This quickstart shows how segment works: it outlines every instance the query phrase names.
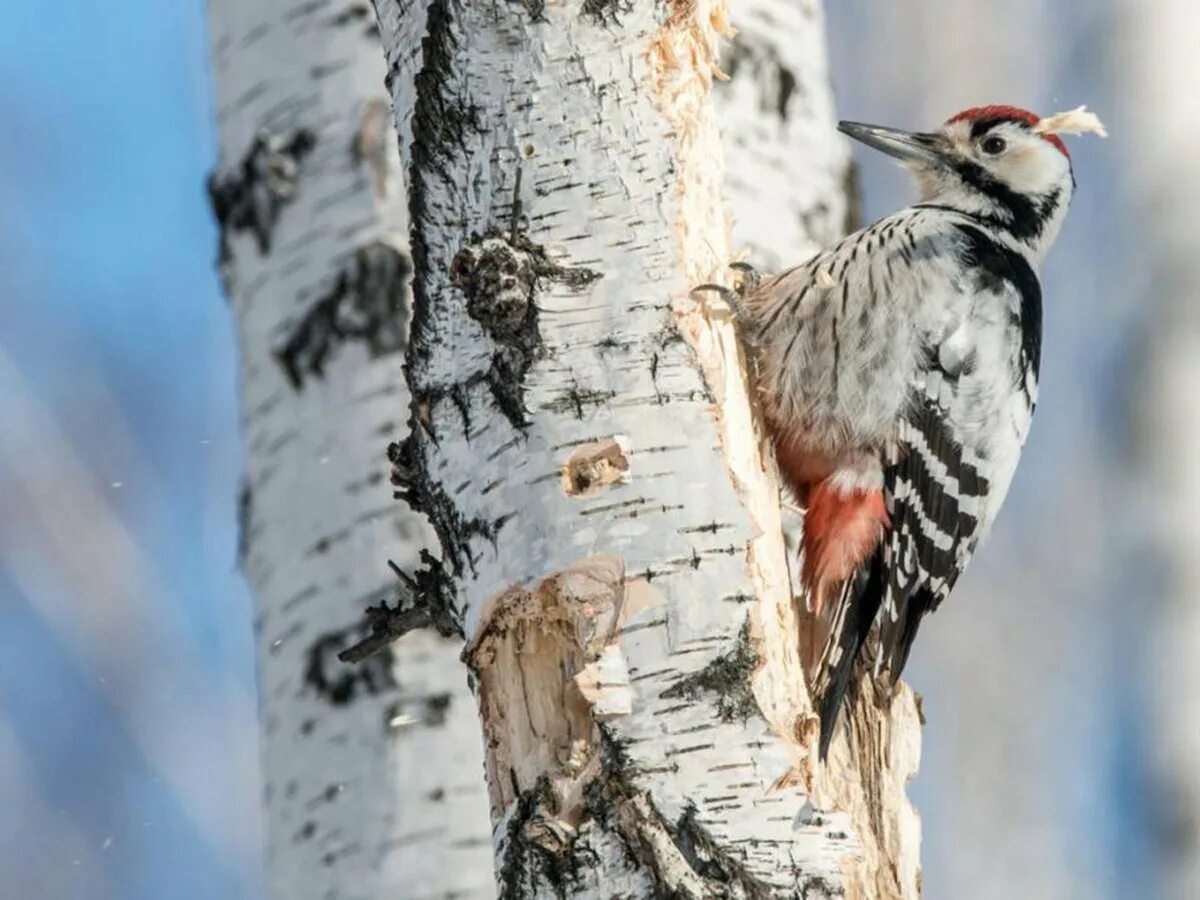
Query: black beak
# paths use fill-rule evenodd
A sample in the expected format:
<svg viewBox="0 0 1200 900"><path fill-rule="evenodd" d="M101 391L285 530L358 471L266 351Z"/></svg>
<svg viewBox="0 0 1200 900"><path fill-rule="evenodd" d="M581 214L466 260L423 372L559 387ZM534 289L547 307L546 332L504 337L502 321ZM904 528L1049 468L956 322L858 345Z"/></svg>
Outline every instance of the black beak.
<svg viewBox="0 0 1200 900"><path fill-rule="evenodd" d="M843 121L838 124L839 131L869 146L904 162L927 164L940 164L946 161L944 137L937 134L908 132L891 128Z"/></svg>

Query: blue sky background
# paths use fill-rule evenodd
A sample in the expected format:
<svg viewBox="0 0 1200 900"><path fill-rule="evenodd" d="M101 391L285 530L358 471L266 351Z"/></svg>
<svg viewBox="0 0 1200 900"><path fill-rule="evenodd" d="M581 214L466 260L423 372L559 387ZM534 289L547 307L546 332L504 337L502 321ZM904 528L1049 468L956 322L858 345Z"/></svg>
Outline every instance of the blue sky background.
<svg viewBox="0 0 1200 900"><path fill-rule="evenodd" d="M203 9L198 1L124 0L119 4L0 2L0 741L0 883L6 896L81 898L258 898L258 813L250 599L235 569L235 496L239 467L233 329L213 268L216 240L203 185L216 157ZM1089 871L1100 896L1143 896L1148 873L1138 683L1121 675L1131 620L1116 601L1137 576L1130 534L1097 526L1098 501L1078 499L1115 462L1130 364L1150 308L1110 248L1138 244L1118 182L1122 145L1115 141L1072 144L1083 186L1066 232L1046 270L1047 346L1041 411L1020 477L992 547L963 587L980 599L972 612L946 612L937 628L954 629L955 616L987 615L983 597L1027 598L1040 584L1065 620L1048 626L1032 613L1026 627L1071 636L1060 676L1031 713L1044 780L1062 795L1054 809L1076 868ZM1074 1L1054 6L1073 18L1055 48L1044 92L1010 99L1044 110L1086 101L1120 123L1119 86L1105 60L1118 25L1109 4ZM830 4L832 48L840 111L849 118L917 126L927 103L948 113L965 104L925 86L906 107L891 95L863 76L869 3ZM939 897L939 873L952 844L955 798L937 777L954 736L952 685L918 651L913 676L932 709L923 774L912 790L925 819L928 896ZM894 168L858 152L871 216L906 202L908 188Z"/></svg>
<svg viewBox="0 0 1200 900"><path fill-rule="evenodd" d="M239 463L232 325L213 268L216 239L203 184L216 157L202 4L128 0L116 5L71 1L51 9L30 0L0 3L0 500L6 531L26 534L0 542L0 877L5 896L81 898L255 898L257 790L253 725L253 675L250 598L235 568L235 497ZM90 524L133 540L139 570L109 599L91 595L86 571L77 578L52 576L66 547L37 521L39 508L70 517L88 488L104 511ZM188 749L145 733L184 734L199 722L222 755L188 761ZM88 649L98 629L82 622L113 618L104 603L120 603L126 611L107 655ZM208 784L218 794L203 814L192 813L178 786ZM121 677L140 690L137 697L118 696L110 686ZM18 486L43 477L51 492L32 496ZM113 542L85 532L102 551Z"/></svg>

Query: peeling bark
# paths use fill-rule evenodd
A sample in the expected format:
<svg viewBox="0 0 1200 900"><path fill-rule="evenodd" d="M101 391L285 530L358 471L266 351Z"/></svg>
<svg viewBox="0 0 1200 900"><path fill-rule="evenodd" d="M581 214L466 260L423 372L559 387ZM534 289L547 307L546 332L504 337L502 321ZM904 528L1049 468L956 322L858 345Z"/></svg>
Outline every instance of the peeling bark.
<svg viewBox="0 0 1200 900"><path fill-rule="evenodd" d="M406 201L373 13L366 3L212 0L211 15L222 160L209 186L221 233L221 255L238 331L246 469L240 504L240 564L254 591L259 658L269 894L292 898L492 897L491 853L476 716L458 656L461 644L430 633L413 634L358 667L345 664L338 655L376 628L375 611L397 593L384 562L389 555L411 569L436 539L421 518L389 497L384 444L403 435L409 400L401 372L411 313Z"/></svg>
<svg viewBox="0 0 1200 900"><path fill-rule="evenodd" d="M484 733L499 892L503 897L916 897L915 823L902 788L915 766L917 715L911 692L877 700L862 692L848 734L822 771L815 765L817 728L798 659L803 622L793 603L773 463L748 397L745 360L727 312L690 299L691 286L724 279L728 252L721 139L711 97L718 43L728 30L720 2L476 4L463 0L377 0L411 195L414 313L406 371L413 398L412 431L393 454L395 482L439 532L443 578L437 591L413 591L412 607L453 621L464 635ZM793 212L798 255L836 233L844 216L845 150L835 143L823 66L797 54L803 73L777 77L773 109L792 115L782 133L820 146L829 167ZM796 24L801 47L820 47L819 17Z"/></svg>

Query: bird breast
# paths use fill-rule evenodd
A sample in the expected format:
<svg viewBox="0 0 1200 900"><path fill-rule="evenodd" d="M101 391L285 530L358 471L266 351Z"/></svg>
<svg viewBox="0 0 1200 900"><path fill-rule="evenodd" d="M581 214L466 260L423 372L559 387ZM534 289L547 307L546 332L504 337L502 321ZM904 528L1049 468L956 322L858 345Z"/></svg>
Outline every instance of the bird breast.
<svg viewBox="0 0 1200 900"><path fill-rule="evenodd" d="M765 284L750 301L757 326L759 384L766 416L775 428L819 452L835 454L847 448L884 447L891 442L929 336L946 326L939 319L961 313L962 299L954 273L940 264L936 238L918 238L898 244L896 249L875 246L869 255L864 246L875 237L869 228L839 247Z"/></svg>

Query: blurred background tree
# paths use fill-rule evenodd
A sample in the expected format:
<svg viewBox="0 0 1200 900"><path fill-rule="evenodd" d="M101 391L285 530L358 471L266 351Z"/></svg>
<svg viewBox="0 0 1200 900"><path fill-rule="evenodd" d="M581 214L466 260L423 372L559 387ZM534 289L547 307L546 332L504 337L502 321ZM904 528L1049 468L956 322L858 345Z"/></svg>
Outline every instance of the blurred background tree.
<svg viewBox="0 0 1200 900"><path fill-rule="evenodd" d="M482 775L482 746L458 642L427 629L407 636L360 666L345 666L336 655L368 632L364 610L391 599L397 584L385 561L411 570L435 540L423 517L392 498L385 447L407 433L409 397L402 369L409 331L412 266L408 250L408 201L384 79L387 71L373 11L354 0L299 5L285 0L211 0L208 10L220 155L209 189L218 224L221 268L237 333L244 472L239 495L239 565L254 592L267 893L285 898L489 896L493 891L491 832Z"/></svg>
<svg viewBox="0 0 1200 900"><path fill-rule="evenodd" d="M0 882L18 896L117 898L260 897L259 795L250 598L235 569L239 449L232 322L212 265L215 239L203 186L217 158L203 4L128 0L117 7L10 0L0 6L0 490L0 799ZM959 587L956 601L928 620L909 676L927 702L923 767L910 792L923 816L926 897L1194 896L1196 799L1159 772L1198 770L1180 748L1194 746L1200 720L1177 701L1193 692L1188 669L1159 667L1165 635L1188 636L1196 595L1183 563L1196 555L1188 531L1162 534L1161 497L1186 498L1172 472L1193 472L1184 456L1155 464L1165 489L1138 478L1161 448L1187 448L1192 419L1141 416L1150 392L1188 381L1185 367L1154 362L1172 333L1190 363L1188 294L1196 235L1187 173L1197 146L1191 68L1200 40L1181 4L1135 5L1129 0L910 0L889 4L852 0L829 5L830 52L839 112L848 118L920 127L972 103L1002 101L1050 111L1086 102L1106 119L1114 138L1072 146L1079 183L1075 210L1045 269L1046 347L1039 415L998 529ZM910 196L903 175L866 153L861 156L866 219L896 207ZM1177 734L1148 712L1164 708Z"/></svg>

